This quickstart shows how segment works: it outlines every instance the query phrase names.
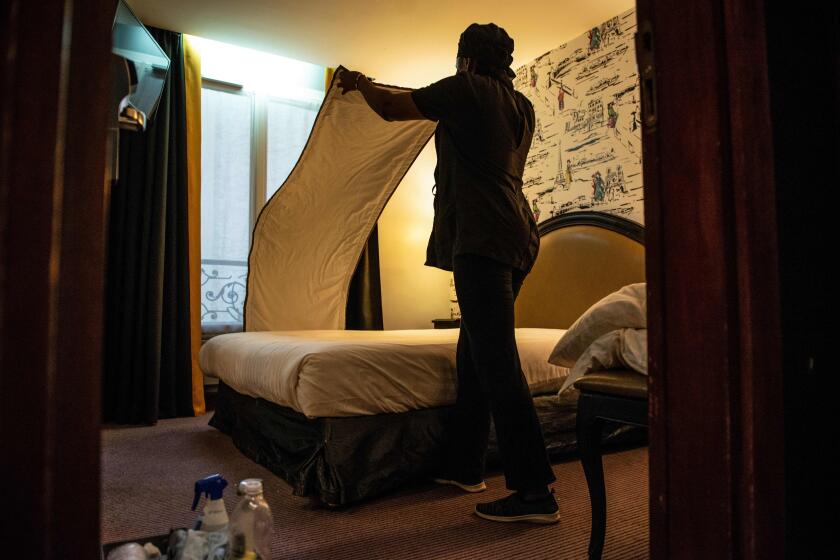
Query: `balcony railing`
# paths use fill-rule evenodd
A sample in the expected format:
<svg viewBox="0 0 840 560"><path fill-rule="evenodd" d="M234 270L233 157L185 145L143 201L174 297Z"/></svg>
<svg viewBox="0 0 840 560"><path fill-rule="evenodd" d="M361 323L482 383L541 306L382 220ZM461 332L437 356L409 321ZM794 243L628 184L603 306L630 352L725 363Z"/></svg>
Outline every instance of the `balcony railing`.
<svg viewBox="0 0 840 560"><path fill-rule="evenodd" d="M215 325L219 324L236 325L242 325L246 287L247 271L247 262L223 260L203 259L201 263L201 295L202 325Z"/></svg>

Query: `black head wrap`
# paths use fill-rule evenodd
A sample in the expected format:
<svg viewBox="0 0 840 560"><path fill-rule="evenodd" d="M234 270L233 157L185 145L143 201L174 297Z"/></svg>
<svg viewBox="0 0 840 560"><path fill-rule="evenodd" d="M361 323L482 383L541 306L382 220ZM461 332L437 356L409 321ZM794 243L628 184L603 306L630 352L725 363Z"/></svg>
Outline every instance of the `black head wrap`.
<svg viewBox="0 0 840 560"><path fill-rule="evenodd" d="M484 24L473 23L461 34L458 46L458 57L464 57L476 60L478 66L477 73L512 79L516 74L510 67L513 60L512 55L514 48L514 42L504 29L492 23Z"/></svg>

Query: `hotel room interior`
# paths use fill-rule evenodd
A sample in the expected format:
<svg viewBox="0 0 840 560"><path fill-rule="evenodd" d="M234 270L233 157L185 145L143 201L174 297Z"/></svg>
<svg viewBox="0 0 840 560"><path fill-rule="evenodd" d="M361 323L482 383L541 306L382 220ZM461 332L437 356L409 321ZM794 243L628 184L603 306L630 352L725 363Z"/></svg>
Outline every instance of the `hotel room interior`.
<svg viewBox="0 0 840 560"><path fill-rule="evenodd" d="M10 0L3 5L0 166L0 466L4 488L3 543L27 558L100 558L114 542L147 540L193 524L193 483L216 472L231 482L225 500L231 509L238 480L260 477L274 517L271 558L403 558L825 558L830 532L814 504L837 484L824 471L830 447L825 359L828 255L827 215L837 144L840 73L837 6L825 4L802 9L754 0L666 3L651 0L428 2L241 0ZM430 482L455 390L454 363L458 309L451 273L423 265L433 214L434 122L385 123L369 109L358 92L340 94L337 77L349 68L396 88L419 88L453 73L458 36L473 21L504 26L514 40L514 86L533 102L537 120L522 189L540 228L541 253L517 300L517 345L555 471L560 521L546 526L486 522L470 514L474 504L506 495L497 450L491 440L486 492L472 496ZM558 350L605 300L632 293L643 310L637 322L598 328L625 351L608 364L589 340L570 358ZM598 444L603 443L606 530L598 515ZM627 349L640 335L647 345L640 359Z"/></svg>

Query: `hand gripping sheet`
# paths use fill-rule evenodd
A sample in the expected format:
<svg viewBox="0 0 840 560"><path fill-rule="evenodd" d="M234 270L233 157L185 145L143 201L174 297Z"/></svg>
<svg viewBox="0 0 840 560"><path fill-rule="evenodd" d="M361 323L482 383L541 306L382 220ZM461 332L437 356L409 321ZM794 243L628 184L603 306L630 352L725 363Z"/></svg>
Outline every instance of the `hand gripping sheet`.
<svg viewBox="0 0 840 560"><path fill-rule="evenodd" d="M245 307L245 331L344 329L347 298L350 281L365 244L386 203L434 131L435 123L430 121L386 122L370 109L358 91L342 95L338 87L338 78L345 69L340 67L333 78L306 145L296 165L285 182L260 213L254 230L250 254Z"/></svg>

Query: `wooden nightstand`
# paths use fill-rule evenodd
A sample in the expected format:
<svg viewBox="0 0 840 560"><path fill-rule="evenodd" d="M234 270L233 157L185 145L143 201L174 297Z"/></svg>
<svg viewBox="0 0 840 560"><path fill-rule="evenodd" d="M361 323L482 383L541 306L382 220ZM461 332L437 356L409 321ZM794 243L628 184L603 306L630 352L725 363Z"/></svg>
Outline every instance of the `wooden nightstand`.
<svg viewBox="0 0 840 560"><path fill-rule="evenodd" d="M432 322L435 329L460 328L460 318L450 319L446 319L433 319Z"/></svg>

